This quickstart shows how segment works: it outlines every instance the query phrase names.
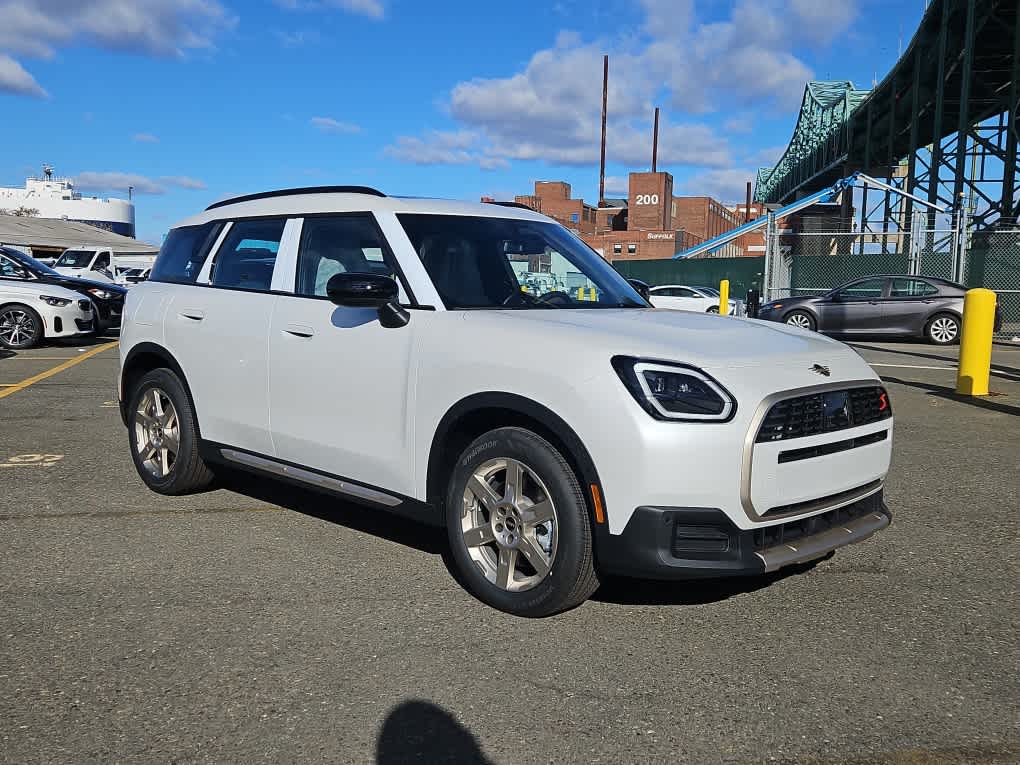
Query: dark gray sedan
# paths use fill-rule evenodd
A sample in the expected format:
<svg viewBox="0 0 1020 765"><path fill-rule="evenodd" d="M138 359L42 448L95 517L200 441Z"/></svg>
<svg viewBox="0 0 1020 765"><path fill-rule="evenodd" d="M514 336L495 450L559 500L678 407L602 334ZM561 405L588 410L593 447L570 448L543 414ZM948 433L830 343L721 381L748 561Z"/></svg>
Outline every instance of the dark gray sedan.
<svg viewBox="0 0 1020 765"><path fill-rule="evenodd" d="M823 295L786 298L767 303L760 309L758 318L836 335L890 335L923 337L933 344L948 345L958 341L961 328L965 287L945 280L923 276L887 275L865 277L841 286Z"/></svg>

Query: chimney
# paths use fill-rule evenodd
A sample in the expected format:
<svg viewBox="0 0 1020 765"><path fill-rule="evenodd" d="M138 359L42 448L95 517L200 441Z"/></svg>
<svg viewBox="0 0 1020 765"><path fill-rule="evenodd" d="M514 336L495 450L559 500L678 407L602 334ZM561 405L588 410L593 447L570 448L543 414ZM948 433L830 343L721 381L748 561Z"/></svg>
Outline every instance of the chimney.
<svg viewBox="0 0 1020 765"><path fill-rule="evenodd" d="M605 179L606 157L607 117L609 60L608 55L604 55L604 68L601 125L601 151L600 174L599 197L599 207L605 207Z"/></svg>
<svg viewBox="0 0 1020 765"><path fill-rule="evenodd" d="M657 156L659 133L659 128L660 108L656 106L654 114L653 142L652 151L652 162L651 169L653 173L657 172Z"/></svg>

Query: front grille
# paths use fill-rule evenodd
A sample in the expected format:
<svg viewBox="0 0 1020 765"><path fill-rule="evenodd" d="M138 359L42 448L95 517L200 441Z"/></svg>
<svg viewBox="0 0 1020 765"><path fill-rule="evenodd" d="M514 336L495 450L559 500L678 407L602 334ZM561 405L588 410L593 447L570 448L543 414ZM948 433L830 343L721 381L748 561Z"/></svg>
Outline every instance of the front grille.
<svg viewBox="0 0 1020 765"><path fill-rule="evenodd" d="M756 438L757 443L773 442L828 433L877 422L891 417L891 408L886 390L879 386L821 392L782 400L773 405L763 421Z"/></svg>
<svg viewBox="0 0 1020 765"><path fill-rule="evenodd" d="M882 493L879 492L851 504L817 515L755 530L753 538L754 551L759 551L785 544L790 544L801 538L824 532L832 528L841 526L870 513L882 511Z"/></svg>

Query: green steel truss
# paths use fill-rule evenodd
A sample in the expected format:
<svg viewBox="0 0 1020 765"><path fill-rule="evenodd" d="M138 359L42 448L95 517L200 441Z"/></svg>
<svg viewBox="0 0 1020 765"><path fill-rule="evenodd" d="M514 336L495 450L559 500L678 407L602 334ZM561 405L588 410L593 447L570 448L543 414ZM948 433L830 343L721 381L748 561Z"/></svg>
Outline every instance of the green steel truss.
<svg viewBox="0 0 1020 765"><path fill-rule="evenodd" d="M870 92L857 91L850 82L811 83L806 87L802 107L789 147L775 167L758 171L755 199L761 203L787 203L859 171L880 178L936 204L955 210L966 207L974 230L1017 226L1020 209L1020 171L1017 160L1020 83L1020 0L932 0L908 48L885 79ZM853 216L852 206L857 204L863 231L873 227L876 215L883 231L909 225L912 213L921 208L908 199L865 189L862 200L843 195L847 219Z"/></svg>

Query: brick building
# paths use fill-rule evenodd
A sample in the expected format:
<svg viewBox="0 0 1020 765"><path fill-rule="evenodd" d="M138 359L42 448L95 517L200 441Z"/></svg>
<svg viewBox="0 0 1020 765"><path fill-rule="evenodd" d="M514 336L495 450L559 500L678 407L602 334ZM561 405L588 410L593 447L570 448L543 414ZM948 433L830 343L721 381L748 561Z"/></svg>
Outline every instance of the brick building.
<svg viewBox="0 0 1020 765"><path fill-rule="evenodd" d="M743 255L751 257L756 256L764 256L766 229L762 228L743 235L735 240L734 244L743 251ZM766 215L768 211L763 204L754 202L748 207L746 202L736 205L731 205L727 208L737 215L738 226Z"/></svg>
<svg viewBox="0 0 1020 765"><path fill-rule="evenodd" d="M559 181L535 181L534 195L515 196L515 201L528 206L543 214L553 218L565 226L583 235L595 233L596 219L596 208L580 199L571 198L571 184Z"/></svg>

